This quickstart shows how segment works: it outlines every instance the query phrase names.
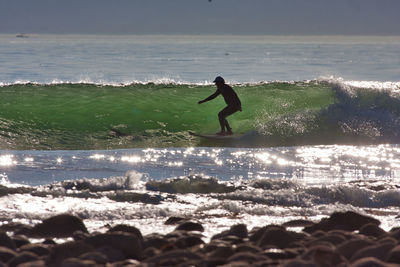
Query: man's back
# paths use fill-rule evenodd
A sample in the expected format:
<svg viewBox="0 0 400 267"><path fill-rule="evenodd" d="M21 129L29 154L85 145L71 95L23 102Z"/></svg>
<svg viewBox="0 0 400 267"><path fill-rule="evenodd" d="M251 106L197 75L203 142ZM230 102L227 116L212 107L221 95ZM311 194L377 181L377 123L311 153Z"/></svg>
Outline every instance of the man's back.
<svg viewBox="0 0 400 267"><path fill-rule="evenodd" d="M240 107L241 105L240 99L238 97L236 93L231 86L225 84L219 88L218 89L224 98L225 101L227 105L238 106Z"/></svg>

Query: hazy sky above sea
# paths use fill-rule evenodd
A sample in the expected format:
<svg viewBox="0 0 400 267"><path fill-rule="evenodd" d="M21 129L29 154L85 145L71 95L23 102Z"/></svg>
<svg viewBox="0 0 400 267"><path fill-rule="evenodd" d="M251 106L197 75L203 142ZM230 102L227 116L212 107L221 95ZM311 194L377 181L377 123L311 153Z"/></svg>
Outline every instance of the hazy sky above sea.
<svg viewBox="0 0 400 267"><path fill-rule="evenodd" d="M63 34L67 33L120 34L264 34L301 35L324 34L365 35L400 35L400 0L211 0L61 0L0 0L0 33L50 33Z"/></svg>

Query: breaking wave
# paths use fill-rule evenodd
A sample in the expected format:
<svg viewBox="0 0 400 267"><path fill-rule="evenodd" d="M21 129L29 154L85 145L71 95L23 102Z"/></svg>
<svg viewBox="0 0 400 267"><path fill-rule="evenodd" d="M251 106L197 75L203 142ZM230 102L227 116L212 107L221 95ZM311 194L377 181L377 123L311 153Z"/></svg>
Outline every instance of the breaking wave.
<svg viewBox="0 0 400 267"><path fill-rule="evenodd" d="M399 119L400 111L399 82L389 82L345 81L338 79L322 79L318 80L295 82L263 82L248 84L236 84L234 87L243 103L243 112L232 115L229 120L235 132L245 134L234 142L225 140L211 141L203 140L190 136L188 132L211 133L218 131L219 126L216 114L225 106L222 98L200 105L196 103L213 93L215 89L211 84L176 83L172 81L144 82L136 82L122 85L54 82L49 84L17 83L0 86L0 106L0 149L59 149L94 149L162 147L213 146L251 147L287 146L313 144L362 144L399 143L400 123Z"/></svg>

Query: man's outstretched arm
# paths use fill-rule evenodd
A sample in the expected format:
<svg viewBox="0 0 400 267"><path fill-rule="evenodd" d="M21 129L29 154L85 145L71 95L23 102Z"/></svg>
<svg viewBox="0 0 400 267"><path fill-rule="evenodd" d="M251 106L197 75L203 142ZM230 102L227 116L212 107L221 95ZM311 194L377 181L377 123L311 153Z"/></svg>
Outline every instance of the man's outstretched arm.
<svg viewBox="0 0 400 267"><path fill-rule="evenodd" d="M202 104L203 103L211 100L215 98L220 94L219 90L216 91L216 92L205 99L198 102L198 104Z"/></svg>

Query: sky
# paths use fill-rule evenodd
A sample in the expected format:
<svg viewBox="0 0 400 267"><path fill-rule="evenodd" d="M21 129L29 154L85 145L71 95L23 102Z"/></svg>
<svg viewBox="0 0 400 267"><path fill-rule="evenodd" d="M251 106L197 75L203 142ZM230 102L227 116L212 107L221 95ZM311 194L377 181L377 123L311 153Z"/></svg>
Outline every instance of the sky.
<svg viewBox="0 0 400 267"><path fill-rule="evenodd" d="M275 35L400 35L400 0L34 0L0 0L0 33L42 33L65 34L178 34Z"/></svg>

